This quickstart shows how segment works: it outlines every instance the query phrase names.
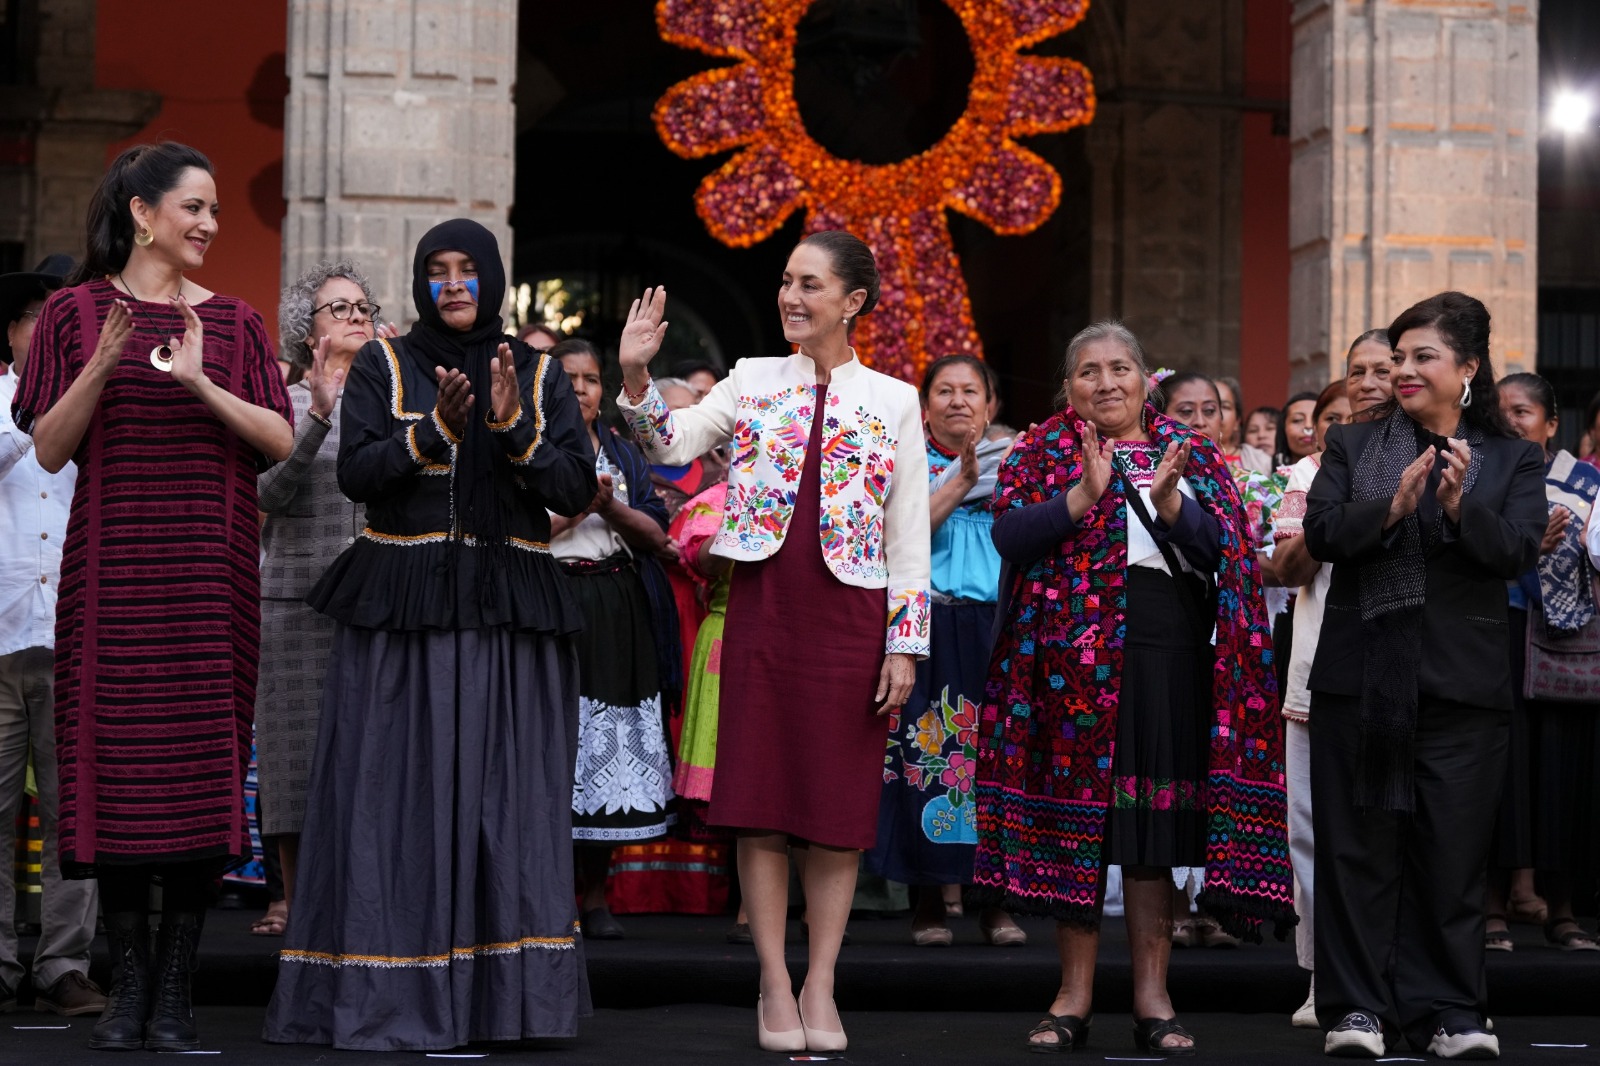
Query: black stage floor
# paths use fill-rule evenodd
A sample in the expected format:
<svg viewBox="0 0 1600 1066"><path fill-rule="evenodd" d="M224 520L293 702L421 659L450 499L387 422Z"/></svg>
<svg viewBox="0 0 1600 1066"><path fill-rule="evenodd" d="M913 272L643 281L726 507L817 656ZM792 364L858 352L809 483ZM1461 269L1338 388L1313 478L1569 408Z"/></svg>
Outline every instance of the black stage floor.
<svg viewBox="0 0 1600 1066"><path fill-rule="evenodd" d="M631 1010L602 1010L583 1024L577 1039L467 1048L439 1057L415 1053L338 1052L325 1047L268 1045L259 1041L262 1008L206 1007L197 1012L205 1061L232 1066L412 1064L540 1062L556 1066L779 1066L791 1058L759 1051L755 1043L753 1009L699 1004ZM980 1064L1041 1062L1020 1047L1034 1016L1027 1012L917 1011L851 1011L843 1012L853 1046L839 1061L865 1066L914 1063L918 1066L976 1066ZM1182 1014L1201 1048L1194 1061L1252 1064L1323 1062L1320 1033L1293 1029L1280 1014ZM142 1053L112 1054L87 1050L88 1019L59 1019L52 1015L12 1014L0 1021L0 1062L7 1066L89 1066L146 1061ZM1505 1064L1536 1066L1594 1066L1600 1062L1600 1021L1592 1017L1497 1017ZM1077 1063L1159 1061L1134 1050L1129 1016L1101 1014L1096 1019L1088 1046L1070 1057ZM1426 1055L1400 1050L1392 1061L1426 1061ZM49 1029L13 1029L28 1025L69 1026ZM962 990L950 989L945 999L960 1000ZM1535 1044L1590 1045L1583 1047L1539 1047Z"/></svg>
<svg viewBox="0 0 1600 1066"><path fill-rule="evenodd" d="M838 999L855 1042L847 1061L860 1063L973 1064L1015 1059L1023 1036L1053 994L1058 980L1051 923L1024 919L1031 943L1019 949L981 945L973 918L953 921L957 944L948 948L914 948L906 919L856 919L838 967ZM752 1028L757 970L752 948L727 944L728 917L624 916L629 939L585 945L597 1015L576 1040L488 1049L491 1058L531 1054L563 1065L785 1062L756 1050ZM1305 998L1307 975L1296 967L1292 945L1273 942L1230 949L1175 950L1169 981L1173 1001L1212 1062L1308 1061L1321 1051L1318 1034L1290 1028L1287 1017ZM1490 1004L1510 1062L1600 1064L1600 953L1564 953L1544 944L1538 929L1515 925L1516 951L1489 956ZM247 934L254 911L214 911L208 915L195 989L207 1049L236 1064L421 1059L416 1053L390 1056L260 1044L258 1027L275 978L277 940ZM1130 1036L1131 983L1127 945L1121 920L1107 919L1096 986L1097 1020L1089 1061L1137 1060ZM85 1049L86 1020L23 1012L0 1017L0 1066L107 1061ZM798 978L805 962L798 923L791 922L789 958ZM108 960L98 953L91 973L104 978ZM1535 1044L1589 1044L1588 1048L1533 1048ZM67 1025L67 1030L11 1027Z"/></svg>

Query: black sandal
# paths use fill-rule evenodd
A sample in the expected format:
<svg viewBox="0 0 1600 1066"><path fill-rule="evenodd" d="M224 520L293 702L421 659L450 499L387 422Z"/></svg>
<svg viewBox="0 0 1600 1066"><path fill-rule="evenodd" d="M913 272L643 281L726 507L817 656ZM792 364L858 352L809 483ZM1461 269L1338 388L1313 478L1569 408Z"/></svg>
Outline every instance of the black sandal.
<svg viewBox="0 0 1600 1066"><path fill-rule="evenodd" d="M1586 932L1573 917L1551 919L1545 923L1544 933L1548 942L1564 951L1593 951L1600 947L1595 938ZM1565 931L1557 932L1563 926L1569 926Z"/></svg>
<svg viewBox="0 0 1600 1066"><path fill-rule="evenodd" d="M1485 950L1492 951L1510 952L1514 950L1514 943L1508 928L1493 930L1487 928L1487 923L1497 921L1504 925L1508 922L1505 914L1487 914L1485 917L1486 925L1484 937Z"/></svg>
<svg viewBox="0 0 1600 1066"><path fill-rule="evenodd" d="M1170 1036L1175 1035L1189 1038L1192 1042L1194 1038L1174 1017L1164 1019L1152 1018L1136 1019L1134 1023L1134 1040L1137 1050L1148 1054L1165 1057L1178 1057L1194 1055L1196 1049L1193 1043L1187 1046L1164 1046L1159 1042Z"/></svg>
<svg viewBox="0 0 1600 1066"><path fill-rule="evenodd" d="M1048 1015L1028 1033L1027 1050L1039 1053L1068 1053L1087 1044L1092 1017L1085 1019L1072 1015ZM1056 1042L1036 1042L1033 1038L1047 1033L1056 1035Z"/></svg>

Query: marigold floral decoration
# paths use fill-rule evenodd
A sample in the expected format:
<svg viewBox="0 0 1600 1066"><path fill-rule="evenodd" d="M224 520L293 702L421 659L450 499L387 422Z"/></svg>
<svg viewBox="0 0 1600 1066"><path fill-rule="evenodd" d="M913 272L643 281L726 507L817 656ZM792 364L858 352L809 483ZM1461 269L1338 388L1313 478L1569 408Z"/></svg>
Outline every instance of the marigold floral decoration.
<svg viewBox="0 0 1600 1066"><path fill-rule="evenodd" d="M882 371L916 383L930 358L957 352L982 355L967 290L944 213L948 206L1006 235L1029 233L1048 219L1060 202L1061 178L1043 159L1015 142L1016 137L1066 130L1092 120L1096 101L1089 71L1073 60L1020 54L1020 50L1073 28L1086 14L1090 0L942 0L958 15L969 38L975 66L966 111L932 149L893 164L871 165L836 157L813 140L804 127L794 95L794 56L797 28L810 0L658 0L657 23L664 41L740 62L700 73L670 88L653 113L659 134L671 151L687 159L743 149L702 182L696 197L697 211L714 237L733 247L748 247L773 235L796 209L807 208L806 230L846 229L865 239L875 252L883 279L880 306L856 330L855 344L863 359Z"/></svg>

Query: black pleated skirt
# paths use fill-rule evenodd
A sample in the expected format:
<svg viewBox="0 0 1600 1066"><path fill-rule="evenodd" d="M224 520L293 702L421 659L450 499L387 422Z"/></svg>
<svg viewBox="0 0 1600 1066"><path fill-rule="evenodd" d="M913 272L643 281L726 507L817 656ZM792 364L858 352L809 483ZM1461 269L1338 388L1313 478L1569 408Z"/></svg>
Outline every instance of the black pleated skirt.
<svg viewBox="0 0 1600 1066"><path fill-rule="evenodd" d="M1115 746L1112 758L1113 794L1105 841L1107 864L1165 867L1205 865L1207 830L1205 795L1209 758L1211 670L1213 659L1209 626L1184 601L1177 581L1199 581L1188 574L1175 579L1160 570L1135 566L1128 569L1124 657Z"/></svg>

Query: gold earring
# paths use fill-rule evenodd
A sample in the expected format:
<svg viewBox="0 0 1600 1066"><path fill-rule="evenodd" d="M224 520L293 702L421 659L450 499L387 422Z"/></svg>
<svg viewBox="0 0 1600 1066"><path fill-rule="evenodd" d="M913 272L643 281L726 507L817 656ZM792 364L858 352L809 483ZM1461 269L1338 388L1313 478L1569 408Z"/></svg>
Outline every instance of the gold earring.
<svg viewBox="0 0 1600 1066"><path fill-rule="evenodd" d="M139 228L136 232L134 239L135 243L141 247L149 247L153 242L153 231L142 228Z"/></svg>

